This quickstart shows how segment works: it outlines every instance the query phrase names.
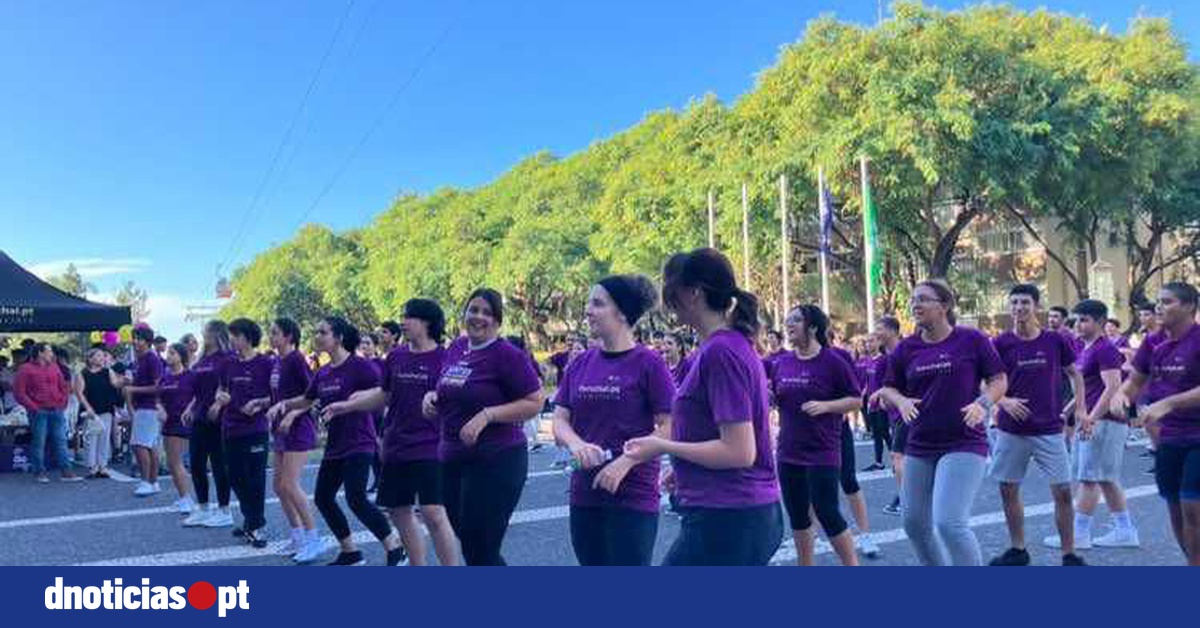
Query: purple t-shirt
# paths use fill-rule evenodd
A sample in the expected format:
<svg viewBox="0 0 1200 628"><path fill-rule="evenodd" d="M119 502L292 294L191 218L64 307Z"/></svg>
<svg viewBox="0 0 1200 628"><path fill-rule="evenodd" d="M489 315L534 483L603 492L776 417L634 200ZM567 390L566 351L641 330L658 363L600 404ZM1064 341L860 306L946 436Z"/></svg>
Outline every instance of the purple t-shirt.
<svg viewBox="0 0 1200 628"><path fill-rule="evenodd" d="M1164 334L1153 343L1148 337L1134 357L1134 368L1150 377L1145 398L1145 402L1152 403L1167 397L1188 391L1200 386L1200 325L1194 325L1177 340L1168 339ZM1191 445L1200 443L1200 406L1170 412L1161 419L1160 442L1173 445Z"/></svg>
<svg viewBox="0 0 1200 628"><path fill-rule="evenodd" d="M400 346L389 353L383 369L383 382L390 394L387 425L383 437L383 458L386 463L437 460L440 435L436 421L424 417L422 413L422 401L426 393L435 389L442 370L447 350L439 346L431 351L416 353L406 346Z"/></svg>
<svg viewBox="0 0 1200 628"><path fill-rule="evenodd" d="M756 458L750 467L738 469L710 469L675 456L672 462L677 484L677 496L683 506L717 508L744 508L774 503L780 498L770 438L768 389L763 364L749 340L739 332L726 328L711 334L694 353L694 362L679 388L672 410L672 439L681 442L704 442L720 439L719 425L750 421L752 425L756 443Z"/></svg>
<svg viewBox="0 0 1200 628"><path fill-rule="evenodd" d="M131 386L140 387L152 387L156 386L166 370L164 363L155 351L151 350L137 357L135 369ZM134 410L152 410L156 408L157 402L157 396L155 392L133 394L131 399Z"/></svg>
<svg viewBox="0 0 1200 628"><path fill-rule="evenodd" d="M190 370L194 377L193 388L195 399L194 412L196 416L195 421L206 421L208 411L214 402L216 393L221 384L221 374L227 363L233 359L232 354L225 352L218 352L202 357Z"/></svg>
<svg viewBox="0 0 1200 628"><path fill-rule="evenodd" d="M556 381L560 382L564 374L566 368L570 360L570 355L569 351L561 351L552 355L548 361L555 368L556 374Z"/></svg>
<svg viewBox="0 0 1200 628"><path fill-rule="evenodd" d="M897 389L903 396L920 399L917 418L910 424L905 454L920 457L934 457L953 452L966 452L986 456L989 451L985 425L967 426L962 409L979 398L981 382L1004 371L1004 366L988 338L978 330L955 326L950 335L940 343L932 344L922 340L919 332L903 340L890 356L884 382L885 386Z"/></svg>
<svg viewBox="0 0 1200 628"><path fill-rule="evenodd" d="M575 359L567 368L554 403L569 410L572 428L586 442L612 452L614 458L620 456L628 439L649 435L655 429L655 416L670 413L675 390L673 379L662 357L651 349L638 345L631 350L615 354L607 354L596 348L590 349ZM635 466L629 472L615 495L601 489L591 488L598 469L574 472L571 477L571 504L575 506L614 507L657 513L659 508L659 461L655 459Z"/></svg>
<svg viewBox="0 0 1200 628"><path fill-rule="evenodd" d="M890 354L884 353L875 358L875 367L872 379L868 385L867 396L873 394L884 386L884 380L886 376ZM890 405L881 401L878 406L883 408L887 413L890 424L894 425L901 420L899 411Z"/></svg>
<svg viewBox="0 0 1200 628"><path fill-rule="evenodd" d="M282 358L274 361L270 381L272 405L286 400L304 396L311 382L312 374L307 361L299 350L293 350ZM271 431L275 440L274 447L275 451L310 451L316 447L316 427L315 420L310 412L306 412L296 417L287 433L279 433L279 424L283 419L282 415L271 424Z"/></svg>
<svg viewBox="0 0 1200 628"><path fill-rule="evenodd" d="M814 356L805 360L792 353L782 356L775 361L771 384L780 417L780 432L778 436L778 459L781 464L836 467L841 466L841 437L844 414L824 414L812 416L802 410L802 406L809 401L830 401L860 396L860 386L851 366L829 348L823 348Z"/></svg>
<svg viewBox="0 0 1200 628"><path fill-rule="evenodd" d="M224 407L221 418L225 438L236 438L259 434L267 434L269 430L266 407L251 417L242 412L242 407L251 400L271 397L270 378L275 359L265 354L257 354L248 360L243 360L236 356L224 364L221 377L221 384L230 394L230 403Z"/></svg>
<svg viewBox="0 0 1200 628"><path fill-rule="evenodd" d="M194 386L195 376L192 372L185 370L177 374L170 373L168 368L159 381L158 386L158 397L166 413L166 419L162 428L162 435L189 438L191 431L190 426L185 426L182 422L182 414L194 397Z"/></svg>
<svg viewBox="0 0 1200 628"><path fill-rule="evenodd" d="M674 383L677 389L681 385L684 379L690 370L694 360L694 352L682 357L675 366L670 368Z"/></svg>
<svg viewBox="0 0 1200 628"><path fill-rule="evenodd" d="M351 355L338 366L330 364L323 367L317 372L305 394L308 399L319 401L320 408L349 399L354 393L380 387L380 378L377 368L368 360L356 355ZM324 459L340 459L355 454L373 454L377 449L376 433L372 412L357 411L342 414L329 421L327 429L327 439L324 455Z"/></svg>
<svg viewBox="0 0 1200 628"><path fill-rule="evenodd" d="M1063 428L1061 391L1065 368L1073 364L1076 358L1071 342L1060 334L1042 330L1036 338L1027 341L1011 331L998 336L993 342L997 352L1004 363L1008 379L1007 397L1025 400L1031 416L1020 422L1001 409L998 420L999 428L1011 434L1027 436L1039 436L1060 433Z"/></svg>
<svg viewBox="0 0 1200 628"><path fill-rule="evenodd" d="M474 447L468 447L461 442L460 431L469 421L485 408L511 403L540 390L540 382L525 353L505 340L496 339L484 348L471 350L467 338L458 338L448 349L441 378L437 385L437 408L442 430L439 452L440 459L446 461L478 457L488 457L498 452L526 445L526 439L520 423L494 423L487 426L479 436Z"/></svg>
<svg viewBox="0 0 1200 628"><path fill-rule="evenodd" d="M1077 355L1076 368L1083 376L1087 411L1091 412L1098 402L1103 394L1105 386L1102 377L1102 372L1110 370L1120 370L1126 359L1120 352L1107 338L1102 336L1086 347ZM1108 412L1104 412L1101 418L1117 421L1125 421L1126 417L1117 417Z"/></svg>
<svg viewBox="0 0 1200 628"><path fill-rule="evenodd" d="M876 379L876 371L880 363L878 357L871 357L865 356L856 361L854 368L855 375L860 386L862 395L869 395L874 392L873 383Z"/></svg>
<svg viewBox="0 0 1200 628"><path fill-rule="evenodd" d="M790 353L790 352L785 349L780 349L771 353L763 358L763 364L768 380L771 378L775 363L782 357Z"/></svg>

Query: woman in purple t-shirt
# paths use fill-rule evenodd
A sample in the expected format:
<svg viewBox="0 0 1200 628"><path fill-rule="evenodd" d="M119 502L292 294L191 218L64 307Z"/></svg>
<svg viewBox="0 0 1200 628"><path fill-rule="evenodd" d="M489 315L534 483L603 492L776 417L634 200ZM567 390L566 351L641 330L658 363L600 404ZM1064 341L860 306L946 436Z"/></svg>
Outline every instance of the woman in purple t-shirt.
<svg viewBox="0 0 1200 628"><path fill-rule="evenodd" d="M461 316L466 335L451 343L436 390L426 394L422 410L427 418L436 416L442 427L439 457L442 463L444 499L450 521L460 540L463 557L467 565L505 565L500 549L512 514L521 496L528 470L528 450L522 424L536 415L542 407L541 383L527 355L498 336L503 319L503 300L496 290L481 288L471 294Z"/></svg>
<svg viewBox="0 0 1200 628"><path fill-rule="evenodd" d="M1160 428L1155 457L1155 476L1159 493L1167 503L1173 532L1190 566L1200 566L1200 428L1200 325L1196 324L1200 298L1195 287L1186 283L1176 282L1164 285L1159 294L1157 309L1162 321L1163 336L1156 342L1143 342L1133 360L1133 370L1119 393L1114 396L1111 406L1113 414L1124 416L1132 400L1144 392L1147 405L1139 408L1138 417L1148 425Z"/></svg>
<svg viewBox="0 0 1200 628"><path fill-rule="evenodd" d="M664 357L671 372L676 387L680 386L692 363L691 357L687 352L687 344L683 334L673 331L665 334L663 339Z"/></svg>
<svg viewBox="0 0 1200 628"><path fill-rule="evenodd" d="M189 451L191 475L198 506L196 510L182 522L185 527L227 527L232 525L232 516L229 509L230 497L230 485L219 416L214 402L225 363L232 359L231 344L227 324L214 320L206 324L203 331L203 354L190 369L194 377L193 400L182 416L183 423L191 428ZM211 508L208 473L211 467L218 508Z"/></svg>
<svg viewBox="0 0 1200 628"><path fill-rule="evenodd" d="M854 463L842 459L842 432L846 414L862 407L861 390L852 366L829 348L827 339L828 317L815 304L794 308L784 321L794 351L775 357L770 374L770 383L780 415L780 431L778 439L778 469L784 504L792 524L798 565L813 566L815 541L809 509L813 511L844 566L858 566L854 538L840 512L838 496L841 465Z"/></svg>
<svg viewBox="0 0 1200 628"><path fill-rule="evenodd" d="M989 339L977 330L955 326L955 295L948 285L939 279L918 283L911 295L911 310L919 332L901 342L890 356L880 396L895 409L909 426L902 494L904 528L919 559L925 565L981 565L982 559L979 543L969 524L970 510L985 473L988 450L985 419L1008 388L1003 364Z"/></svg>
<svg viewBox="0 0 1200 628"><path fill-rule="evenodd" d="M553 426L556 439L570 450L576 470L571 476L570 525L572 543L577 559L582 566L633 566L650 564L658 526L659 494L659 465L657 459L640 462L622 454L625 441L661 430L664 436L669 432L670 410L675 390L671 375L661 355L635 342L633 328L644 313L655 306L658 297L651 281L643 276L623 275L606 277L593 286L585 309L588 325L602 346L587 350L567 368L557 393Z"/></svg>
<svg viewBox="0 0 1200 628"><path fill-rule="evenodd" d="M183 343L175 343L168 348L166 362L166 371L158 384L158 410L162 426L168 468L179 497L175 504L180 513L190 515L194 505L192 498L193 485L183 462L183 453L188 447L191 429L182 419L183 412L191 403L194 396L194 376L187 368L191 353Z"/></svg>
<svg viewBox="0 0 1200 628"><path fill-rule="evenodd" d="M682 518L680 531L665 560L666 565L767 565L781 544L783 531L778 486L770 439L768 390L764 368L752 342L760 328L757 297L737 287L731 262L716 250L706 248L674 255L664 267L663 300L681 322L696 329L703 341L695 353L695 361L679 387L672 411L672 433L670 438L654 435L627 440L624 454L643 463L668 453L671 458Z"/></svg>
<svg viewBox="0 0 1200 628"><path fill-rule="evenodd" d="M377 368L366 359L354 354L360 343L359 330L341 317L327 317L318 325L316 333L317 349L330 355L330 362L318 371L303 396L287 400L271 408L273 417L292 412L313 410L318 413L321 423L327 426L327 440L314 491L314 501L340 546L340 552L330 566L358 566L366 563L352 536L348 521L337 502L337 493L344 485L346 502L355 515L385 547L387 566L399 566L406 557L398 534L393 531L386 517L368 499L366 489L371 466L378 447L372 415L365 408L367 401L379 393L381 384Z"/></svg>
<svg viewBox="0 0 1200 628"><path fill-rule="evenodd" d="M269 341L276 354L270 381L273 407L269 414L271 424L275 465L273 487L290 527L289 540L280 551L302 563L315 560L322 548L307 497L300 483L300 477L308 458L308 452L316 448L317 442L315 421L308 411L278 412L274 406L286 400L303 396L311 381L312 375L304 356L298 349L302 337L299 325L293 319L282 317L275 320L268 332Z"/></svg>

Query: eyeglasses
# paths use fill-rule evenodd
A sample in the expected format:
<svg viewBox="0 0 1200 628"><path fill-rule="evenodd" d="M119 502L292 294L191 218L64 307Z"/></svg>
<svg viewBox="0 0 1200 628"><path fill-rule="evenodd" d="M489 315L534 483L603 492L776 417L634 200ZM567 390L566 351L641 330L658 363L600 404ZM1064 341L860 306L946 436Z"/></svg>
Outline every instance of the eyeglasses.
<svg viewBox="0 0 1200 628"><path fill-rule="evenodd" d="M917 304L940 303L943 301L937 297L933 297L926 295L913 295L910 299L910 304Z"/></svg>

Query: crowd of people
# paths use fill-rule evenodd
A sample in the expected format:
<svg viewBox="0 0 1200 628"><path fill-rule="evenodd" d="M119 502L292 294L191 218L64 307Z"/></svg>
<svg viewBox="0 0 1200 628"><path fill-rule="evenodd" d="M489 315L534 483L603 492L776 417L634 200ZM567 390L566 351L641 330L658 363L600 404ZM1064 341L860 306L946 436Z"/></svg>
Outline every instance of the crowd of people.
<svg viewBox="0 0 1200 628"><path fill-rule="evenodd" d="M757 297L738 286L729 260L713 249L700 249L668 259L658 288L644 275L613 275L593 284L586 305L587 336L572 337L545 369L557 391L546 399L541 367L519 340L501 337L505 306L499 292L480 287L456 313L462 334L453 334L440 304L423 298L406 302L401 320L366 334L338 316L319 323L308 356L298 323L280 316L265 331L250 319L208 322L201 337L170 344L143 326L133 332L134 360L124 369L98 346L76 376L44 344L25 347L12 387L33 428L33 472L47 482L42 451L48 438L64 480L77 481L66 458L62 411L75 395L89 424L86 466L90 477L106 476L115 415L129 408L128 436L140 475L136 496L155 494L162 447L186 527L234 527L230 493L238 498L241 521L232 531L254 547L267 547L264 510L268 456L273 456L273 486L291 531L282 551L299 564L318 561L325 550L299 479L311 452L322 449L313 502L340 545L331 565L365 564L337 495L386 550L386 564L426 564L426 530L441 565L503 565L502 542L528 476L530 423L549 410L552 434L570 466L570 541L580 565L649 565L658 533L661 493L668 493L681 527L663 562L668 565L766 565L782 545L786 512L800 565L814 564L818 523L842 565L878 555L857 477L851 416L872 434L875 458L865 470L882 471L886 451L899 489L884 511L900 515L913 552L924 565L980 565L985 561L969 517L985 476L998 481L1011 544L991 565L1029 565L1020 488L1032 460L1051 487L1058 534L1044 540L1068 567L1086 565L1077 551L1094 547L1135 547L1141 544L1121 488L1122 457L1130 429L1145 429L1154 447L1156 480L1185 560L1200 566L1200 338L1195 287L1181 282L1164 285L1155 304L1139 305L1139 331L1126 337L1099 300L1048 309L1043 329L1042 295L1034 285L1014 285L1008 293L1012 327L993 337L956 323L955 292L941 279L912 286L910 312L916 330L904 337L898 319L884 315L850 352L838 346L828 312L807 303L787 311L782 330L762 330ZM661 301L681 328L655 332L640 323ZM1095 537L1091 527L1101 497L1112 516L1113 530Z"/></svg>

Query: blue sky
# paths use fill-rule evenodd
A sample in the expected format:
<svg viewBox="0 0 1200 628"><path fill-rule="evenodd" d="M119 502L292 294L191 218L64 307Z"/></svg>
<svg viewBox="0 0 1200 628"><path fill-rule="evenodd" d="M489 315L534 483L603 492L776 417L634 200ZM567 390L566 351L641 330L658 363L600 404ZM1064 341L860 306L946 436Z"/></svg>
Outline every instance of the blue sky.
<svg viewBox="0 0 1200 628"><path fill-rule="evenodd" d="M652 110L678 106L709 91L729 102L751 87L756 73L772 64L781 45L797 39L807 21L825 12L865 24L875 20L876 2L713 1L401 1L397 0L133 1L3 0L0 14L0 249L45 274L76 260L103 294L130 278L151 292L151 322L173 337L188 330L181 317L182 304L211 300L218 265L235 266L294 233L304 219L343 229L365 224L399 192L478 185L542 148L565 155L635 123ZM1200 7L1190 1L1112 2L1067 0L1013 3L1087 16L1120 31L1137 12L1169 16L1187 41L1200 39ZM295 115L339 23L343 26L301 115ZM376 119L382 121L339 179L334 176ZM292 120L295 124L271 177L265 176ZM264 179L266 184L250 220L244 217ZM386 105L415 71L416 76L389 110Z"/></svg>

